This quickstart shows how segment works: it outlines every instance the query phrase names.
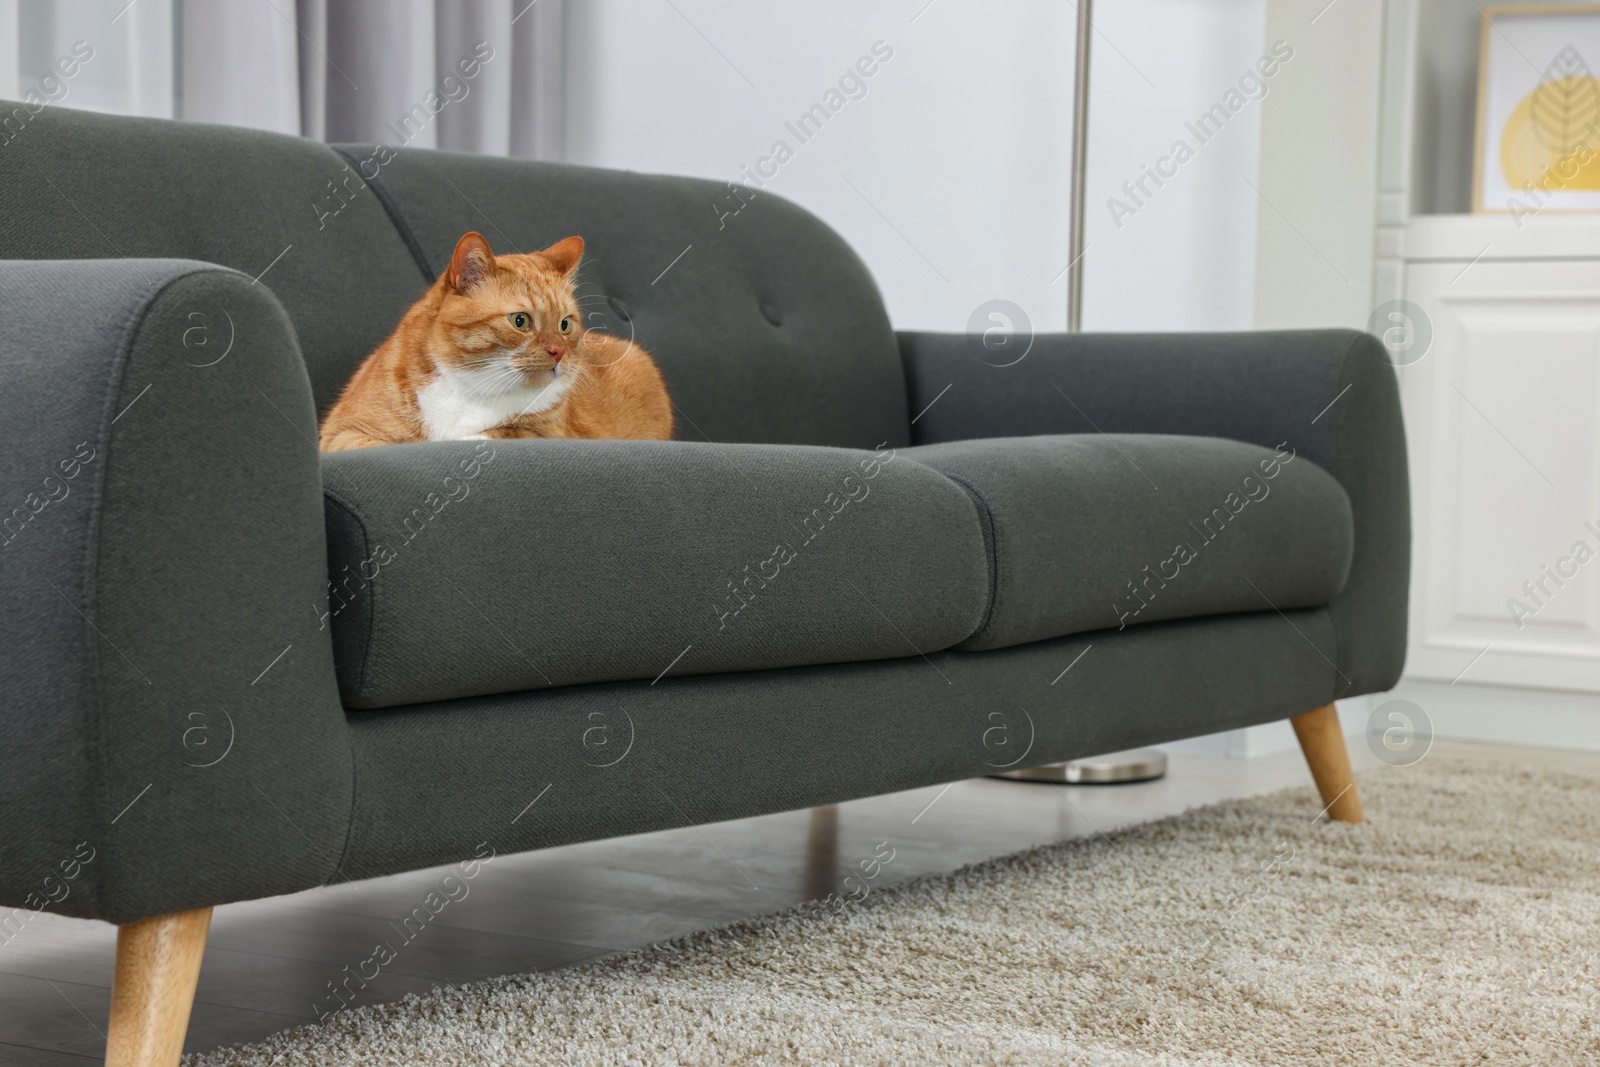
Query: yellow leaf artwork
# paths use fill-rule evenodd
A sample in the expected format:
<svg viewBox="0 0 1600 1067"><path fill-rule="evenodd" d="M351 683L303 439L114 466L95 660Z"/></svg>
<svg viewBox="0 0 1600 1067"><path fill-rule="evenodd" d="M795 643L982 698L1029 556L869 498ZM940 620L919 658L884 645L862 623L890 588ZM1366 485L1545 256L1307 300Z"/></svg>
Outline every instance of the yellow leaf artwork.
<svg viewBox="0 0 1600 1067"><path fill-rule="evenodd" d="M1506 182L1515 189L1531 184L1550 190L1600 190L1600 81L1591 75L1581 55L1569 44L1552 62L1542 83L1519 102L1507 119L1500 142L1500 159Z"/></svg>

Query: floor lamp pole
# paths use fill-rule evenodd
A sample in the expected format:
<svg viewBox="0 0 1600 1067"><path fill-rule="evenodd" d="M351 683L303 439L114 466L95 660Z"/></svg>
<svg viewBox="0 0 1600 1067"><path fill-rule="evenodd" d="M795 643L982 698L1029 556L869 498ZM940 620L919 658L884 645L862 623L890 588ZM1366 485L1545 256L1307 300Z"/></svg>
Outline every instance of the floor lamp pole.
<svg viewBox="0 0 1600 1067"><path fill-rule="evenodd" d="M1086 175L1090 78L1090 46L1092 31L1091 10L1093 0L1079 0L1076 34L1076 47L1071 169L1072 177L1069 231L1069 248L1067 326L1068 332L1080 332L1082 327L1083 287L1083 260L1085 249Z"/></svg>
<svg viewBox="0 0 1600 1067"><path fill-rule="evenodd" d="M1069 239L1067 327L1069 332L1082 332L1083 261L1085 250L1086 173L1090 74L1090 41L1093 30L1091 14L1092 0L1079 0L1077 25L1071 168L1072 174ZM1106 784L1141 781L1162 777L1168 768L1165 755L1157 750L1139 749L1061 763L1006 771L994 776L1016 780L1082 784Z"/></svg>

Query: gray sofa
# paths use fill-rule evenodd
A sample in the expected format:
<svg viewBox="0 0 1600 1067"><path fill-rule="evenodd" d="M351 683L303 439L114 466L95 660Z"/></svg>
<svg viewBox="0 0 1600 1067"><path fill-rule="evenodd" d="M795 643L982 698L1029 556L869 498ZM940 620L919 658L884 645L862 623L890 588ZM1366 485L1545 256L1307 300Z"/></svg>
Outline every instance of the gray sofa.
<svg viewBox="0 0 1600 1067"><path fill-rule="evenodd" d="M1044 336L1008 367L960 334L895 333L865 266L827 225L773 194L741 200L714 182L361 145L333 146L237 129L49 110L29 116L0 149L6 211L0 221L0 691L0 904L122 923L111 1062L168 1063L194 988L181 957L211 906L467 858L823 804L1296 716L1395 683L1404 657L1410 537L1405 446L1394 375L1381 345L1356 331ZM677 410L677 441L462 441L317 454L317 416L474 228L501 250L530 250L575 233L589 242L581 289L591 326L635 337L658 358ZM1328 797L1343 747L1301 738Z"/></svg>

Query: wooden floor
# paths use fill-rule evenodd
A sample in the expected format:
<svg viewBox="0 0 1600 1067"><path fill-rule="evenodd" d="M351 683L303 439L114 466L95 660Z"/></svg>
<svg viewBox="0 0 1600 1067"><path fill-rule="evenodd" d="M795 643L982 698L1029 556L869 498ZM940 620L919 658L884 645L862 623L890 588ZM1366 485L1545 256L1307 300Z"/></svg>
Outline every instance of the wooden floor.
<svg viewBox="0 0 1600 1067"><path fill-rule="evenodd" d="M1161 781L1133 785L1069 787L979 779L817 809L495 858L471 883L467 895L447 905L358 996L357 1005L503 974L558 968L842 890L842 879L886 839L895 856L871 886L947 870L1033 845L1086 836L1204 804L1311 782L1298 751L1249 760L1182 751L1171 753L1171 773ZM399 943L394 924L439 886L443 870L430 870L216 908L188 1039L188 1052L249 1041L307 1022L336 1006L329 987L368 958L379 941ZM99 1062L103 1046L116 931L108 925L41 914L0 951L0 1065L66 1065ZM1600 755L1439 743L1436 753L1600 767ZM1356 737L1351 755L1358 770L1375 762Z"/></svg>

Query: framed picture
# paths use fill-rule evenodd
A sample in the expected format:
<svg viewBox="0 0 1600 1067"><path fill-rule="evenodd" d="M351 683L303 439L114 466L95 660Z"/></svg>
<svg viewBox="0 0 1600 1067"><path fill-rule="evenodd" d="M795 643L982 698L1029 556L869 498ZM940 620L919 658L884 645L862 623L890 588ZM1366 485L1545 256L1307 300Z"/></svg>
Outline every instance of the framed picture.
<svg viewBox="0 0 1600 1067"><path fill-rule="evenodd" d="M1539 212L1600 211L1600 5L1493 7L1485 9L1481 34L1473 206L1475 213L1511 214L1518 219Z"/></svg>

